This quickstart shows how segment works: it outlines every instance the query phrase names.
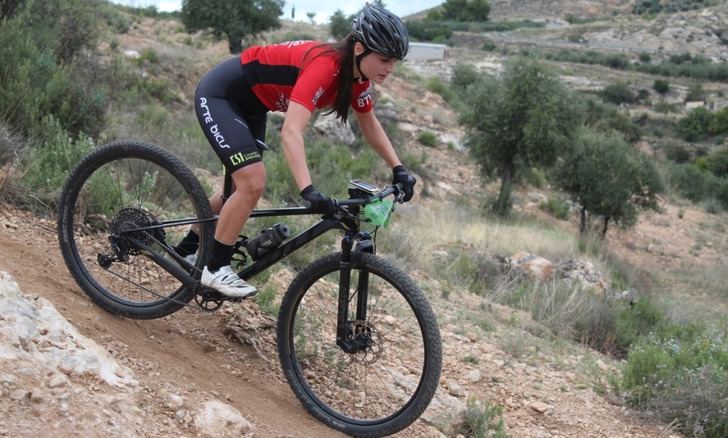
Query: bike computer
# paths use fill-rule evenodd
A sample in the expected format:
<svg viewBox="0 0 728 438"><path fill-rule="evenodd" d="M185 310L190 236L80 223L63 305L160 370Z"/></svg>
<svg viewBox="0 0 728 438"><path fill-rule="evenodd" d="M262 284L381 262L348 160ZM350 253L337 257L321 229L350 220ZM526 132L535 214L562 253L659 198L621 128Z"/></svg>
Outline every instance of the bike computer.
<svg viewBox="0 0 728 438"><path fill-rule="evenodd" d="M350 187L358 189L372 195L376 194L380 192L380 188L372 184L362 180L355 179L350 181Z"/></svg>

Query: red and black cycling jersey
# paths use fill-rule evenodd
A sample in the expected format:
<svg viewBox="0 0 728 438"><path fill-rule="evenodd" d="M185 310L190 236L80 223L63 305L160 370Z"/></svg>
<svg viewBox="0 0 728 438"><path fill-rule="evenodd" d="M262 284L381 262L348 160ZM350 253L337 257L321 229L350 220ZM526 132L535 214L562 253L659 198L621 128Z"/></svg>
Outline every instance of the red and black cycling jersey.
<svg viewBox="0 0 728 438"><path fill-rule="evenodd" d="M256 46L246 49L240 56L248 80L256 97L271 111L287 112L289 101L293 101L302 105L312 112L317 108L325 108L333 105L337 93L340 56L319 43L314 41L294 41L267 46ZM355 81L352 87L352 99L351 106L359 113L369 112L373 107L370 80L360 81Z"/></svg>

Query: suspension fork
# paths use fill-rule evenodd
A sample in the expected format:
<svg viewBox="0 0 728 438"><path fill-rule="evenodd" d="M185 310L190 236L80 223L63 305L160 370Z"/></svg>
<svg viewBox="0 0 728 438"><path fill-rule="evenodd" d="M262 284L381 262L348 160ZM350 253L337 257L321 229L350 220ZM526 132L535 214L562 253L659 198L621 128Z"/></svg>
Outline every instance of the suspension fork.
<svg viewBox="0 0 728 438"><path fill-rule="evenodd" d="M357 246L356 250L352 251L355 236L347 234L342 241L342 255L340 263L340 274L338 304L337 315L337 345L343 349L346 353L353 353L359 350L361 346L357 345L352 336L348 312L350 297L351 270L356 261L357 255L360 251L373 252L373 245L369 242L361 242ZM365 321L367 308L369 281L369 273L364 270L360 270L356 292L356 320Z"/></svg>

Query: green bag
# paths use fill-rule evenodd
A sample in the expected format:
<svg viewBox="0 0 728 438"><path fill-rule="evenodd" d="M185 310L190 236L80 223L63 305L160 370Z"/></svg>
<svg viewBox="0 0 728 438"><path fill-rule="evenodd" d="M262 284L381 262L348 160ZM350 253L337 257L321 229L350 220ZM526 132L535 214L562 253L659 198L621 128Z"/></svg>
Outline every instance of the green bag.
<svg viewBox="0 0 728 438"><path fill-rule="evenodd" d="M392 211L394 210L394 203L390 200L380 200L367 204L364 208L364 220L373 224L376 226L381 226L386 227L389 223Z"/></svg>

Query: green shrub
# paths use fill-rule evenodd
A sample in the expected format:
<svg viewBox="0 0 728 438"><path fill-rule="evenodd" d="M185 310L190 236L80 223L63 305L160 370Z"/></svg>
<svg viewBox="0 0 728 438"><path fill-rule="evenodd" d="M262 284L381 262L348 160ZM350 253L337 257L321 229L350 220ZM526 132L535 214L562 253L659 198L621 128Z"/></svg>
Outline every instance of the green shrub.
<svg viewBox="0 0 728 438"><path fill-rule="evenodd" d="M159 64L159 56L156 51L152 48L144 48L141 52L139 57L136 59L136 63L140 66L147 64Z"/></svg>
<svg viewBox="0 0 728 438"><path fill-rule="evenodd" d="M694 83L689 86L687 94L685 100L688 101L701 101L705 99L705 93L702 84L698 83Z"/></svg>
<svg viewBox="0 0 728 438"><path fill-rule="evenodd" d="M550 198L539 206L541 210L547 211L551 214L558 219L562 220L566 220L569 218L570 208L568 202L562 198Z"/></svg>
<svg viewBox="0 0 728 438"><path fill-rule="evenodd" d="M441 95L446 102L452 101L454 97L454 94L450 87L439 79L438 77L433 77L427 80L426 85L427 90L437 94Z"/></svg>
<svg viewBox="0 0 728 438"><path fill-rule="evenodd" d="M44 118L39 125L39 129L45 134L36 140L36 145L23 159L25 171L23 181L26 186L43 198L61 187L71 169L93 148L93 142L83 134L77 139L70 138L68 133L54 117L49 115Z"/></svg>
<svg viewBox="0 0 728 438"><path fill-rule="evenodd" d="M452 35L452 30L446 26L438 22L424 21L417 21L409 20L405 22L410 37L417 41L431 41L438 40L440 41L449 39Z"/></svg>
<svg viewBox="0 0 728 438"><path fill-rule="evenodd" d="M701 202L701 207L708 213L713 214L717 214L722 211L722 207L721 202L717 199L712 196L705 199Z"/></svg>
<svg viewBox="0 0 728 438"><path fill-rule="evenodd" d="M719 177L728 178L728 147L722 147L722 148L714 150L705 157L705 164L707 169L715 175Z"/></svg>
<svg viewBox="0 0 728 438"><path fill-rule="evenodd" d="M677 423L681 431L692 436L723 437L728 433L728 345L724 338L712 337L690 326L673 326L669 332L656 333L644 338L629 353L622 377L621 388L632 406L651 410L664 420Z"/></svg>
<svg viewBox="0 0 728 438"><path fill-rule="evenodd" d="M436 146L438 142L438 138L436 134L430 131L422 131L418 136L418 141L422 144L426 146L432 147Z"/></svg>
<svg viewBox="0 0 728 438"><path fill-rule="evenodd" d="M99 133L104 124L107 101L107 92L96 80L97 73L91 69L81 68L79 63L64 63L57 57L53 46L45 41L47 30L44 23L38 24L41 29L34 27L34 22L21 13L11 20L0 22L0 114L13 129L29 137L43 135L39 122L45 116L49 115L74 137L82 133L95 136ZM69 48L63 52L71 53Z"/></svg>
<svg viewBox="0 0 728 438"><path fill-rule="evenodd" d="M456 89L460 93L465 91L468 86L476 84L482 80L483 76L473 65L460 63L453 68L451 83L452 87Z"/></svg>
<svg viewBox="0 0 728 438"><path fill-rule="evenodd" d="M690 161L692 155L690 151L684 144L673 141L669 141L665 147L665 153L667 158L677 163L685 163Z"/></svg>
<svg viewBox="0 0 728 438"><path fill-rule="evenodd" d="M658 93L662 95L666 94L670 90L670 86L669 82L666 81L661 79L658 79L653 82L653 89Z"/></svg>
<svg viewBox="0 0 728 438"><path fill-rule="evenodd" d="M728 134L728 107L725 107L720 110L714 113L711 121L709 127L709 132L713 135Z"/></svg>
<svg viewBox="0 0 728 438"><path fill-rule="evenodd" d="M630 88L629 83L623 82L619 82L617 83L609 84L601 90L600 95L607 101L614 104L633 103L636 101L636 97Z"/></svg>
<svg viewBox="0 0 728 438"><path fill-rule="evenodd" d="M502 416L502 407L497 405L493 405L488 402L480 403L471 397L467 403L466 408L462 415L462 419L457 425L454 432L461 435L478 438L506 438L507 436Z"/></svg>
<svg viewBox="0 0 728 438"><path fill-rule="evenodd" d="M490 39L485 39L482 46L481 45L481 50L486 51L495 51L497 48L496 44Z"/></svg>
<svg viewBox="0 0 728 438"><path fill-rule="evenodd" d="M527 183L532 186L536 188L541 188L547 185L548 182L546 174L543 170L539 168L531 167L525 171L523 176Z"/></svg>
<svg viewBox="0 0 728 438"><path fill-rule="evenodd" d="M723 180L709 172L701 170L698 166L701 159L697 159L695 164L677 164L668 167L668 176L669 184L676 188L679 193L694 202L699 202L719 192L723 184Z"/></svg>
<svg viewBox="0 0 728 438"><path fill-rule="evenodd" d="M677 128L678 132L683 139L690 142L700 140L706 138L709 134L711 124L713 120L711 112L703 107L699 107L692 110L683 118L678 123Z"/></svg>

